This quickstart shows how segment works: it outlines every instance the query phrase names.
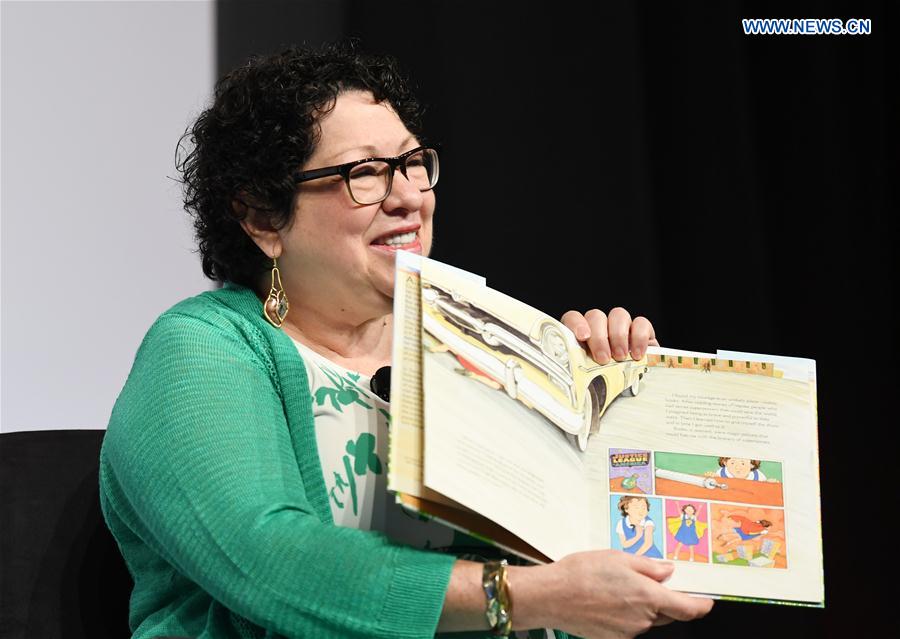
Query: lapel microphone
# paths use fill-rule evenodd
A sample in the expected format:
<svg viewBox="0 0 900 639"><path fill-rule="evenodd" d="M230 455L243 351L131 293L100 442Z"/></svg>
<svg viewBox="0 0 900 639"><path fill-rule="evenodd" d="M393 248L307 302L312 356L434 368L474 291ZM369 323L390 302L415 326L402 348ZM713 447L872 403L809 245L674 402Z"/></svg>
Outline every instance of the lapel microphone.
<svg viewBox="0 0 900 639"><path fill-rule="evenodd" d="M386 402L390 402L391 366L383 366L377 370L370 380L370 388L375 394Z"/></svg>

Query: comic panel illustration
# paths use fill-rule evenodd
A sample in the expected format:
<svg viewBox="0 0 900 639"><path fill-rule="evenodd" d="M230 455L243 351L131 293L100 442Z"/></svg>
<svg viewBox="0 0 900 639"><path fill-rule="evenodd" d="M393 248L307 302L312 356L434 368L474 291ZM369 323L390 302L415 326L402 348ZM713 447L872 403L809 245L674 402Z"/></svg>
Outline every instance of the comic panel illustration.
<svg viewBox="0 0 900 639"><path fill-rule="evenodd" d="M710 538L713 563L743 566L775 568L788 568L787 549L783 510L712 503L711 508L710 524L711 529Z"/></svg>
<svg viewBox="0 0 900 639"><path fill-rule="evenodd" d="M725 501L772 506L783 506L782 473L782 464L778 462L732 456L714 456L659 452L654 453L654 474L656 494L677 497Z"/></svg>
<svg viewBox="0 0 900 639"><path fill-rule="evenodd" d="M609 453L609 480L610 492L648 494L652 494L652 475L651 452L646 450L615 448L610 448Z"/></svg>
<svg viewBox="0 0 900 639"><path fill-rule="evenodd" d="M667 555L667 559L708 563L709 559L709 512L707 503L697 500L678 500L666 499L665 504L666 526L665 532Z"/></svg>
<svg viewBox="0 0 900 639"><path fill-rule="evenodd" d="M611 547L618 550L654 558L663 558L663 509L661 499L633 494L610 496L611 528Z"/></svg>

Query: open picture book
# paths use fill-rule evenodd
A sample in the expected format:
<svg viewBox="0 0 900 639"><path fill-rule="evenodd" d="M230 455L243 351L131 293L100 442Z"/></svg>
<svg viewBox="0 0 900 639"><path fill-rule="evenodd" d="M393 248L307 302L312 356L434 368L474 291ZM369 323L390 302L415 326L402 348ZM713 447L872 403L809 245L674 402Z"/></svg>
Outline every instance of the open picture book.
<svg viewBox="0 0 900 639"><path fill-rule="evenodd" d="M560 321L487 286L484 278L411 253L398 252L395 290L388 487L405 508L437 520L535 562L554 561L577 551L611 549L678 562L668 587L698 596L824 607L824 593L814 360L722 351L703 353L651 347L643 358L599 365Z"/></svg>

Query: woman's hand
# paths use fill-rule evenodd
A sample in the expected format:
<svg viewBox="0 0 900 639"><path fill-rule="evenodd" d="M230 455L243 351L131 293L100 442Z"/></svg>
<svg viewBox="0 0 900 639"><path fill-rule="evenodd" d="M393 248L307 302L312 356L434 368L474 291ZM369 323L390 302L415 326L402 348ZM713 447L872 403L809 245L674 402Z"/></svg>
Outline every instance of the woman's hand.
<svg viewBox="0 0 900 639"><path fill-rule="evenodd" d="M662 584L672 573L675 565L614 550L576 553L546 566L510 569L510 587L514 603L514 628L553 627L588 639L633 637L649 630L652 626L667 624L674 620L686 621L705 616L712 607L714 600L694 597L671 590Z"/></svg>
<svg viewBox="0 0 900 639"><path fill-rule="evenodd" d="M597 309L592 309L583 314L573 310L566 312L561 319L562 323L572 330L578 340L586 345L593 359L600 364L606 364L612 358L618 361L626 360L630 352L633 359L640 359L644 354L648 345L659 346L652 324L645 317L638 317L633 320L627 310L617 306L607 314Z"/></svg>

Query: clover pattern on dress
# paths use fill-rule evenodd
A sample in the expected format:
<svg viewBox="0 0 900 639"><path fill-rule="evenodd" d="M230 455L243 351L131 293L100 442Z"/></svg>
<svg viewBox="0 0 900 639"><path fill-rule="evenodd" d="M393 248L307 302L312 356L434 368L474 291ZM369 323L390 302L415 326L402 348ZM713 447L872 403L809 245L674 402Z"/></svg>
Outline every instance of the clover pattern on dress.
<svg viewBox="0 0 900 639"><path fill-rule="evenodd" d="M321 365L319 367L332 383L333 387L322 386L315 391L314 400L318 406L322 406L327 398L338 412L343 412L343 407L356 403L370 410L374 408L361 398L367 394L357 383L360 378L359 374L348 373L343 377L339 374Z"/></svg>

